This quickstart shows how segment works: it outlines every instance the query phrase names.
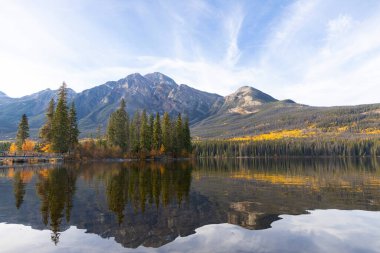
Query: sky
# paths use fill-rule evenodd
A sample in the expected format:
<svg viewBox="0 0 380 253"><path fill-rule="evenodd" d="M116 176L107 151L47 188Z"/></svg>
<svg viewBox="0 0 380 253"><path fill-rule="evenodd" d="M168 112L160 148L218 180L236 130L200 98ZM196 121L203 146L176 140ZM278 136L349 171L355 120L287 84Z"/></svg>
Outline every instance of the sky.
<svg viewBox="0 0 380 253"><path fill-rule="evenodd" d="M69 87L78 92L112 80L117 80L136 72L145 74L158 71L171 77L179 84L184 83L195 88L227 96L243 85L252 86L279 99L292 99L299 103L322 106L380 103L380 0L307 0L301 1L279 0L252 0L216 1L194 0L190 1L164 0L133 0L129 1L101 0L0 0L0 90L12 97L21 97L47 88L56 89L65 81Z"/></svg>

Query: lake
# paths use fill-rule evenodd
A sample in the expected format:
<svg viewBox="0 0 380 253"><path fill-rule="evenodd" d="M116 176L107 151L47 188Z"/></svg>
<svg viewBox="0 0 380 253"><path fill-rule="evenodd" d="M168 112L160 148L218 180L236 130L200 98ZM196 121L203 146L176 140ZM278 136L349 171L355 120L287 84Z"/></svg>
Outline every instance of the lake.
<svg viewBox="0 0 380 253"><path fill-rule="evenodd" d="M251 159L203 160L159 163L151 162L106 163L100 162L77 164L24 166L0 169L0 252L183 252L380 252L380 160L372 159Z"/></svg>

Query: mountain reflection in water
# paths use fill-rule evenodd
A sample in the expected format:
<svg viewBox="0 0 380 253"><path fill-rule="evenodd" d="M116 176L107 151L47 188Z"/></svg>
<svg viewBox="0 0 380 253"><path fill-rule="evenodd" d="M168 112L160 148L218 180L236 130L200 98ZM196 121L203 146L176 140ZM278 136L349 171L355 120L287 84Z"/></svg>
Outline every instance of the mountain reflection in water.
<svg viewBox="0 0 380 253"><path fill-rule="evenodd" d="M58 246L61 242L60 234L73 226L104 238L112 238L126 248L136 248L140 246L158 248L175 240L178 236L185 237L195 233L197 229L210 224L230 223L252 230L269 228L285 215L307 214L308 210L319 209L359 210L380 211L380 172L379 161L375 159L283 159L256 160L252 159L240 159L238 160L207 160L159 163L101 163L67 164L56 167L21 167L0 169L0 223L17 224L26 225L38 230L50 229L50 240Z"/></svg>

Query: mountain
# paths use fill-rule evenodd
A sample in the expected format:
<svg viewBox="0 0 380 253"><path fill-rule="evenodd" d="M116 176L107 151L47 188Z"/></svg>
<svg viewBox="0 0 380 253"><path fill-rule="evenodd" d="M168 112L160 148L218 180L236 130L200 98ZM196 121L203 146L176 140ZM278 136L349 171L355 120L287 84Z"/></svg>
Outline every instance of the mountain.
<svg viewBox="0 0 380 253"><path fill-rule="evenodd" d="M0 139L6 139L14 137L15 133L18 124L22 114L27 114L29 120L29 124L31 132L31 136L37 136L38 128L42 125L45 116L45 112L49 102L52 98L56 99L57 97L58 90L53 90L47 89L42 91L26 96L19 98L11 98L7 97L6 100L0 100L5 102L0 103ZM68 89L68 98L70 101L77 95L72 89Z"/></svg>
<svg viewBox="0 0 380 253"><path fill-rule="evenodd" d="M4 103L6 103L10 101L12 99L6 95L6 94L0 91L0 105Z"/></svg>
<svg viewBox="0 0 380 253"><path fill-rule="evenodd" d="M81 136L85 137L95 132L100 125L104 132L110 113L118 107L121 99L125 98L127 111L131 116L137 110L145 110L149 113L162 113L166 111L173 116L180 113L189 117L191 125L192 137L197 138L225 138L262 133L276 130L297 128L304 129L316 128L322 131L328 131L332 129L347 129L359 132L368 129L378 129L380 125L380 104L352 106L330 107L315 107L299 104L289 99L280 101L265 93L252 87L246 86L239 88L236 92L224 97L217 94L209 93L195 89L184 84L178 84L171 78L161 73L156 72L144 75L137 73L129 75L117 81L111 81L76 94L73 90L68 89L68 97L70 101L74 101L76 105ZM19 98L11 98L0 92L0 139L14 138L18 122L23 112L28 115L32 137L36 137L39 129L44 121L46 108L51 98L57 98L57 90L46 89L37 93Z"/></svg>
<svg viewBox="0 0 380 253"><path fill-rule="evenodd" d="M83 136L88 136L89 133L94 133L100 125L104 130L107 123L110 113L117 109L121 99L125 98L127 111L131 116L137 110L141 110L145 109L148 113L154 113L158 112L162 115L165 111L174 116L180 113L189 116L191 123L197 122L211 115L214 111L215 104L223 100L222 96L205 92L195 89L183 84L178 85L174 80L158 72L143 76L138 73L132 74L124 78L117 81L111 81L76 94L71 88L68 93L69 100L75 102L78 116L79 126ZM48 89L28 96L20 98L14 98L6 103L0 105L0 122L4 122L0 125L0 138L3 139L13 138L17 129L17 125L20 118L23 113L28 114L30 126L32 136L36 137L39 128L43 123L47 106L51 98L56 98L58 91Z"/></svg>
<svg viewBox="0 0 380 253"><path fill-rule="evenodd" d="M215 114L192 125L191 130L193 138L226 138L256 135L276 131L298 129L302 131L305 135L309 134L313 135L324 136L338 134L345 138L355 135L364 136L369 132L380 136L380 104L375 104L351 106L316 107L299 104L289 99L281 101L275 100L270 96L266 99L258 99L255 93L241 91L254 90L249 87L242 87L237 92L225 97L224 103Z"/></svg>
<svg viewBox="0 0 380 253"><path fill-rule="evenodd" d="M118 107L121 99L124 98L126 102L126 109L131 116L137 110L141 110L145 109L149 113L154 113L158 112L162 115L165 111L172 115L176 115L179 113L189 116L191 123L197 122L211 115L213 106L218 101L223 99L221 96L197 90L183 84L179 85L172 79L160 73L154 73L143 76L137 73L135 73L117 81L112 81L91 89L86 90L78 94L74 100L77 107L80 126L82 131L90 132L100 125L104 127L106 126L110 113Z"/></svg>
<svg viewBox="0 0 380 253"><path fill-rule="evenodd" d="M219 111L219 113L223 113L230 112L228 113L248 114L255 113L260 106L267 103L272 103L278 101L278 100L265 93L262 92L252 87L247 86L243 86L236 91L232 94L225 97L224 102Z"/></svg>

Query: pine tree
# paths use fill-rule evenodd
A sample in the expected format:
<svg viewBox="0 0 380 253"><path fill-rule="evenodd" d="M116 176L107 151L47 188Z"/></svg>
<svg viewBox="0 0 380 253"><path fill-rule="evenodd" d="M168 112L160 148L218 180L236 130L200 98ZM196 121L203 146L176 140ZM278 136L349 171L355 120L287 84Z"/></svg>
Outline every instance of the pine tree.
<svg viewBox="0 0 380 253"><path fill-rule="evenodd" d="M156 115L153 126L153 134L152 141L153 141L152 145L152 149L157 150L159 150L161 146L162 142L162 133L160 119L159 113L156 113Z"/></svg>
<svg viewBox="0 0 380 253"><path fill-rule="evenodd" d="M116 112L114 112L110 115L107 126L106 133L107 140L110 145L116 145Z"/></svg>
<svg viewBox="0 0 380 253"><path fill-rule="evenodd" d="M166 152L168 152L170 149L171 151L171 121L168 113L166 111L163 116L162 123L162 143Z"/></svg>
<svg viewBox="0 0 380 253"><path fill-rule="evenodd" d="M52 141L52 125L54 116L55 104L54 99L51 99L46 113L46 120L45 124L41 127L39 134L39 136L42 140L43 143L51 143Z"/></svg>
<svg viewBox="0 0 380 253"><path fill-rule="evenodd" d="M126 112L125 117L126 115L124 128L125 136L125 140L126 146L125 150L128 151L126 150L130 149L131 144L130 143L130 121L128 112Z"/></svg>
<svg viewBox="0 0 380 253"><path fill-rule="evenodd" d="M16 141L17 149L20 150L22 149L22 146L27 138L29 137L29 130L28 119L26 115L27 114L23 114L20 122L18 127L18 131L16 137Z"/></svg>
<svg viewBox="0 0 380 253"><path fill-rule="evenodd" d="M70 130L69 121L67 103L67 98L66 85L67 84L63 83L59 90L59 97L56 109L54 115L52 125L52 149L56 152L64 153L68 151L69 147L69 128Z"/></svg>
<svg viewBox="0 0 380 253"><path fill-rule="evenodd" d="M141 115L140 134L140 149L143 150L149 150L149 127L147 115L146 111L144 110Z"/></svg>
<svg viewBox="0 0 380 253"><path fill-rule="evenodd" d="M192 148L191 141L191 137L189 125L189 119L187 116L183 125L183 145L184 149L188 152L191 152Z"/></svg>
<svg viewBox="0 0 380 253"><path fill-rule="evenodd" d="M174 147L176 152L179 153L182 151L183 147L184 140L183 139L183 127L181 114L179 113L177 117L177 119L175 125L175 133L174 137L175 141L175 147Z"/></svg>
<svg viewBox="0 0 380 253"><path fill-rule="evenodd" d="M125 109L125 101L123 98L120 103L119 109L114 112L110 115L110 117L107 128L107 139L109 144L111 145L118 146L124 151L126 151L127 147L127 131L126 131L128 127L128 115Z"/></svg>
<svg viewBox="0 0 380 253"><path fill-rule="evenodd" d="M176 137L177 139L176 124L176 120L171 118L170 119L170 133L169 137L170 143L170 152L174 153L177 152L177 142Z"/></svg>
<svg viewBox="0 0 380 253"><path fill-rule="evenodd" d="M147 142L149 151L150 150L152 150L153 140L153 136L154 120L155 118L153 112L151 115L150 113L148 128L148 140Z"/></svg>
<svg viewBox="0 0 380 253"><path fill-rule="evenodd" d="M140 114L136 111L131 122L130 127L130 136L131 150L134 152L138 152L140 149Z"/></svg>
<svg viewBox="0 0 380 253"><path fill-rule="evenodd" d="M77 121L76 111L74 103L72 103L70 108L69 117L69 148L71 149L75 148L75 147L78 143L79 132L78 128Z"/></svg>

